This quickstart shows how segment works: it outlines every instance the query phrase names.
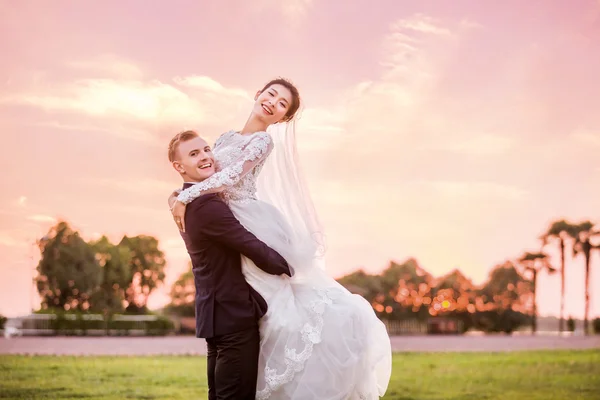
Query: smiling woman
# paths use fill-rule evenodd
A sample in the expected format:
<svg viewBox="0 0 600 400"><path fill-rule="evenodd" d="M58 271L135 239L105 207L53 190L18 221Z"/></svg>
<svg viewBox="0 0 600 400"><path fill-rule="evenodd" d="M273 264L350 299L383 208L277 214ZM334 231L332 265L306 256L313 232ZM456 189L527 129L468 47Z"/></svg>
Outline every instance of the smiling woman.
<svg viewBox="0 0 600 400"><path fill-rule="evenodd" d="M300 96L297 88L285 79L279 78L271 81L264 86L255 96L255 107L260 106L266 117L273 117L264 119L264 123L268 126L278 122L288 122L293 118L300 106ZM260 111L254 110L255 115L260 115Z"/></svg>

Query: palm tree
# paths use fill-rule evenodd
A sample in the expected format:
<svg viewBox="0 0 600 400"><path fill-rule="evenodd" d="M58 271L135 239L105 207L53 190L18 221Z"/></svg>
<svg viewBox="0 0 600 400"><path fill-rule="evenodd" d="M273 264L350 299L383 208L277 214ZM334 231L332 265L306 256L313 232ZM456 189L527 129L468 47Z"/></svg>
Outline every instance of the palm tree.
<svg viewBox="0 0 600 400"><path fill-rule="evenodd" d="M575 230L576 226L564 220L560 220L552 223L545 234L543 234L541 238L544 245L548 244L549 239L553 239L558 240L561 257L561 267L560 271L561 275L561 292L560 315L559 331L562 333L564 330L564 311L565 289L565 243L570 239L574 238L576 234Z"/></svg>
<svg viewBox="0 0 600 400"><path fill-rule="evenodd" d="M532 273L532 292L533 296L532 327L532 332L536 334L537 328L537 306L536 293L538 273L544 270L548 271L550 273L554 273L555 269L550 265L547 254L541 252L535 253L525 252L518 261L524 270Z"/></svg>
<svg viewBox="0 0 600 400"><path fill-rule="evenodd" d="M588 335L589 315L589 301L590 303L589 287L591 252L594 249L600 248L600 245L594 246L591 241L594 236L600 235L600 231L593 231L594 225L591 221L584 221L576 226L574 250L576 255L583 253L585 265L585 298L584 321L584 334Z"/></svg>

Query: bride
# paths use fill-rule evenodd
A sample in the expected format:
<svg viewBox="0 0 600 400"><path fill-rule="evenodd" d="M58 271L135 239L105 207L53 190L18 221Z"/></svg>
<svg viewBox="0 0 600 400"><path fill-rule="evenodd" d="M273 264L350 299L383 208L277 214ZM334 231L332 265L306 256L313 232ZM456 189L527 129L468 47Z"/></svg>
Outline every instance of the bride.
<svg viewBox="0 0 600 400"><path fill-rule="evenodd" d="M299 170L295 141L294 117L300 105L300 96L295 86L285 79L274 79L256 93L252 113L241 131L229 131L218 137L213 150L218 170L212 177L182 191L175 192L169 199L175 221L184 221L185 205L202 194L219 192L243 226L284 257L295 273L292 278L270 275L257 268L252 261L242 256L242 270L247 281L268 302L268 312L258 323L261 338L256 399L376 399L385 394L391 376L391 344L384 325L376 316L370 304L360 296L352 294L326 273L323 266L324 246L316 214ZM181 231L186 228L178 222Z"/></svg>

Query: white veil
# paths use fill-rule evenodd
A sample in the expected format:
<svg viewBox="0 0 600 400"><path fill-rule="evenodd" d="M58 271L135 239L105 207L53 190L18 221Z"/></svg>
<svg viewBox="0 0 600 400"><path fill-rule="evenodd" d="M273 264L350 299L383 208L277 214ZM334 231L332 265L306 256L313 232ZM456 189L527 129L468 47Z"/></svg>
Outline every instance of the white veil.
<svg viewBox="0 0 600 400"><path fill-rule="evenodd" d="M273 139L273 147L258 175L257 194L261 202L236 203L231 201L230 206L240 221L261 240L284 257L295 273L289 280L263 273L256 266L244 269L246 279L267 301L270 310L261 319L261 337L256 399L301 398L335 399L340 398L378 398L385 393L391 374L391 348L385 325L378 320L370 304L360 296L353 296L324 271L325 238L302 171L296 144L296 121L273 125L267 131Z"/></svg>
<svg viewBox="0 0 600 400"><path fill-rule="evenodd" d="M323 268L324 264L324 254L326 250L325 236L313 203L301 167L296 142L296 116L292 121L271 125L267 131L272 136L274 147L259 175L257 193L259 199L272 205L279 210L292 228L296 239L307 245L306 241L311 241L314 248L313 262Z"/></svg>

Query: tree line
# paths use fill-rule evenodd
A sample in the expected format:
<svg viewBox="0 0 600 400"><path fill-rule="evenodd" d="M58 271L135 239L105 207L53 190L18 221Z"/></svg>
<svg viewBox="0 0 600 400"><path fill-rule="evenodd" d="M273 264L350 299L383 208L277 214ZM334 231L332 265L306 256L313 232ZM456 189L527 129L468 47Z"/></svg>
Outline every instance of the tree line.
<svg viewBox="0 0 600 400"><path fill-rule="evenodd" d="M565 331L564 305L566 280L568 268L583 267L585 272L584 315L584 333L590 333L589 321L591 260L594 253L600 256L600 229L588 220L576 223L561 219L551 223L539 238L540 246L537 251L528 251L493 268L483 285L476 286L457 270L437 279L417 265L414 259L401 264L393 264L379 275L369 275L361 271L342 277L339 281L351 291L361 294L369 300L381 318L399 319L410 318L424 319L430 316L445 316L461 319L466 329L473 327L487 331L510 331L524 324L531 325L533 333L537 331L537 283L539 274L544 271L549 273L560 272L561 286L561 297L559 315L559 332ZM554 246L560 253L560 267L552 266L548 252ZM600 319L595 319L594 330L600 333Z"/></svg>
<svg viewBox="0 0 600 400"><path fill-rule="evenodd" d="M359 294L369 301L380 318L390 320L416 319L424 321L432 317L447 317L462 320L464 329L473 327L487 331L511 331L522 325L530 325L536 331L537 307L536 303L537 279L541 271L560 272L561 284L560 331L564 331L564 289L569 269L583 266L585 272L584 332L589 332L590 272L592 255L600 252L600 230L589 221L574 223L564 220L552 222L540 237L540 248L507 260L493 268L484 284L475 285L457 269L441 277L435 277L421 267L414 258L401 263L391 262L387 269L376 275L359 270L338 279L340 283L352 292ZM59 221L38 243L41 255L36 282L43 310L71 310L109 314L125 312L146 313L148 296L164 282L166 262L157 238L145 235L125 236L117 243L112 243L106 236L87 242L66 221ZM164 310L170 313L193 317L195 289L191 265L171 287L171 302ZM547 251L554 247L560 252L560 265L552 266Z"/></svg>
<svg viewBox="0 0 600 400"><path fill-rule="evenodd" d="M600 231L589 221L576 223L561 220L551 223L540 237L540 248L536 251L527 252L503 262L491 270L486 281L477 286L457 269L441 277L435 277L420 266L414 258L401 263L392 262L385 270L375 275L359 270L338 279L340 283L353 293L359 294L369 301L380 318L393 321L412 319L425 321L433 317L445 317L460 320L464 330L474 328L486 331L499 331L510 332L523 325L531 325L533 331L537 331L537 282L539 274L543 271L550 273L560 271L561 285L560 331L564 331L564 287L568 260L570 264L583 264L585 271L585 294L584 331L589 332L590 271L591 257L594 252L600 253ZM171 303L166 309L180 315L193 316L194 282L190 266L171 287ZM547 251L556 246L561 255L561 265L557 267L552 266ZM600 320L596 320L596 325L600 324Z"/></svg>

